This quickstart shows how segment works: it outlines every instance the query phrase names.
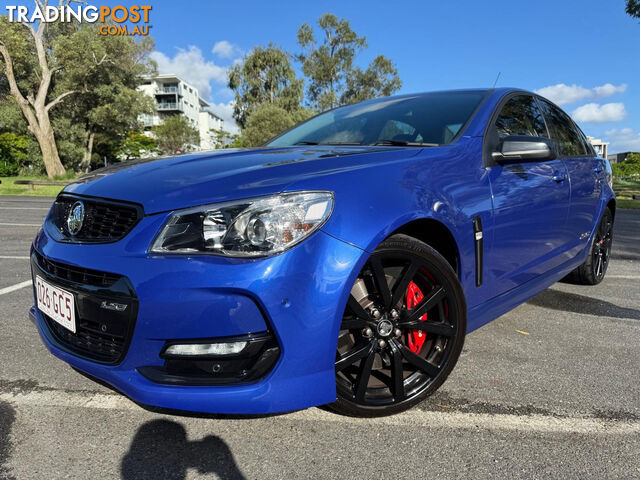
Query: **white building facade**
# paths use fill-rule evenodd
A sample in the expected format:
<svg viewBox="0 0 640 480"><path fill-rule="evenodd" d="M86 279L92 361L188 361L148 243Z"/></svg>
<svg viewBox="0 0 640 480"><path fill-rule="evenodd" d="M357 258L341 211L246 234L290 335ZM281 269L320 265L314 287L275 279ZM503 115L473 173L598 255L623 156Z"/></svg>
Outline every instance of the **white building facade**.
<svg viewBox="0 0 640 480"><path fill-rule="evenodd" d="M604 142L600 139L597 139L593 137L587 136L588 141L589 141L598 155L604 158L607 158L608 152L608 148L609 142Z"/></svg>
<svg viewBox="0 0 640 480"><path fill-rule="evenodd" d="M200 145L194 146L196 150L210 150L216 148L215 136L210 130L221 130L223 126L223 120L207 108L211 105L200 97L197 89L175 75L171 74L162 74L151 78L146 79L143 84L139 86L138 90L153 98L156 104L156 111L153 115L143 114L140 119L146 132L150 133L152 127L160 125L167 116L179 114L185 116L191 124L200 134Z"/></svg>

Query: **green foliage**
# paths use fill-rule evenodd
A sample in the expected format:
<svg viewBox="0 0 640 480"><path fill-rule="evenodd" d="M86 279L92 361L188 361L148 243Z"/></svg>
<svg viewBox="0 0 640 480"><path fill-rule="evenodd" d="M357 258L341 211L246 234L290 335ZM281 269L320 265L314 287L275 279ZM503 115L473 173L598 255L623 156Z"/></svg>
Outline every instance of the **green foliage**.
<svg viewBox="0 0 640 480"><path fill-rule="evenodd" d="M15 101L12 96L4 96L0 90L0 131L10 131L19 134L23 134L25 135L29 134L28 125L21 110Z"/></svg>
<svg viewBox="0 0 640 480"><path fill-rule="evenodd" d="M626 3L626 13L633 17L638 18L640 18L640 0L627 0Z"/></svg>
<svg viewBox="0 0 640 480"><path fill-rule="evenodd" d="M382 55L378 55L365 71L358 67L354 68L348 75L346 81L346 87L340 99L342 104L354 103L377 97L385 96L389 96L400 89L402 85L402 81L398 75L398 71L390 60Z"/></svg>
<svg viewBox="0 0 640 480"><path fill-rule="evenodd" d="M349 21L339 18L332 14L324 14L319 18L318 23L322 37L320 41L316 40L313 29L309 24L305 23L299 28L297 36L298 44L303 48L303 52L296 56L301 63L303 73L309 78L308 95L311 104L318 110L325 110L337 106L348 75L352 68L355 57L367 45L365 37L360 37L351 29Z"/></svg>
<svg viewBox="0 0 640 480"><path fill-rule="evenodd" d="M84 162L83 169L88 168L94 151L113 156L117 147L130 130L138 128L138 115L153 111L153 99L135 90L143 76L155 72L155 65L148 56L153 50L153 39L145 36L139 42L128 36L113 36L97 35L97 25L53 22L46 25L43 40L47 67L54 72L46 97L47 104L62 95L67 95L45 112L53 126L58 153L64 166L76 169ZM41 85L42 70L38 62L34 39L26 25L7 22L6 16L0 16L0 41L10 53L18 86L23 95L35 97ZM9 90L2 60L0 56L0 129L6 128L7 123L12 131L20 132L27 131L24 115L13 99L6 100Z"/></svg>
<svg viewBox="0 0 640 480"><path fill-rule="evenodd" d="M153 128L153 132L157 142L159 150L163 153L168 155L191 150L193 145L199 143L199 133L190 123L187 118L181 115L173 115L165 118L162 124Z"/></svg>
<svg viewBox="0 0 640 480"><path fill-rule="evenodd" d="M228 85L235 93L235 100L233 116L240 127L244 129L248 117L259 104L266 102L277 105L289 112L299 108L303 97L303 79L297 79L287 52L270 43L267 47L256 46L243 60L240 64L232 66L229 70L229 80Z"/></svg>
<svg viewBox="0 0 640 480"><path fill-rule="evenodd" d="M0 135L0 176L13 176L18 175L19 171L25 164L29 157L28 146L29 141L27 137L23 135L16 135L15 133L5 132Z"/></svg>
<svg viewBox="0 0 640 480"><path fill-rule="evenodd" d="M118 152L119 156L127 160L145 157L149 156L153 152L157 149L157 144L156 140L137 131L130 131L126 138L119 147Z"/></svg>
<svg viewBox="0 0 640 480"><path fill-rule="evenodd" d="M242 147L253 147L257 146L287 129L309 116L309 110L300 110L291 114L279 106L268 103L264 103L259 105L248 119L246 127L242 132L241 141Z"/></svg>
<svg viewBox="0 0 640 480"><path fill-rule="evenodd" d="M29 130L23 115L15 101L12 97L8 96L4 98L0 98L0 132L9 132L21 140L19 148L25 153L26 157L21 158L19 165L19 172L26 172L37 175L44 173L44 165L39 147ZM0 153L0 159L4 158L6 154Z"/></svg>
<svg viewBox="0 0 640 480"><path fill-rule="evenodd" d="M100 163L100 155L93 155L94 151L99 151L114 160L118 145L123 142L130 131L139 129L138 119L141 114L154 112L154 100L136 89L144 76L155 72L155 65L148 57L154 47L153 40L147 37L139 43L127 36L105 36L97 34L97 25L83 26L70 36L61 37L56 44L56 58L65 65L65 76L56 86L56 94L61 91L78 90L65 103L64 111L60 108L55 112L70 119L74 124L82 127L84 134L81 141L83 169L88 169L92 160ZM72 165L75 169L79 167L75 157L66 156L61 152L65 165Z"/></svg>
<svg viewBox="0 0 640 480"><path fill-rule="evenodd" d="M331 14L324 14L318 21L322 39L317 41L312 27L305 22L298 31L298 43L304 51L295 57L301 62L303 72L309 79L307 93L310 104L317 110L321 111L343 104L356 102L381 96L388 96L400 89L402 84L394 64L387 58L379 54L364 71L353 64L357 56L367 45L365 37L360 37L352 30L348 21Z"/></svg>
<svg viewBox="0 0 640 480"><path fill-rule="evenodd" d="M612 165L612 169L614 177L629 177L636 176L640 175L640 153L630 153L627 157L623 162L617 163Z"/></svg>
<svg viewBox="0 0 640 480"><path fill-rule="evenodd" d="M210 129L214 136L216 149L225 148L232 148L231 145L233 145L239 140L239 135L231 133L222 129Z"/></svg>
<svg viewBox="0 0 640 480"><path fill-rule="evenodd" d="M74 120L73 116L69 115L59 115L52 118L53 129L56 136L56 142L60 156L66 169L70 169L76 172L80 167L84 152L84 142L85 132L83 126Z"/></svg>

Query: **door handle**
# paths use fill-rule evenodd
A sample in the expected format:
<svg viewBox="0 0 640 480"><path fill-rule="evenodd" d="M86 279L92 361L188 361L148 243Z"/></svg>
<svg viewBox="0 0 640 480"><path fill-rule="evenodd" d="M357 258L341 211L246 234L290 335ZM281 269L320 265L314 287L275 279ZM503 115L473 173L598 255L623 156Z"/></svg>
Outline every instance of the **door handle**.
<svg viewBox="0 0 640 480"><path fill-rule="evenodd" d="M597 165L597 166L593 168L593 171L596 173L600 173L604 170L603 169L601 165Z"/></svg>
<svg viewBox="0 0 640 480"><path fill-rule="evenodd" d="M559 183L565 181L567 178L565 174L563 173L557 172L553 175L552 179L556 182Z"/></svg>

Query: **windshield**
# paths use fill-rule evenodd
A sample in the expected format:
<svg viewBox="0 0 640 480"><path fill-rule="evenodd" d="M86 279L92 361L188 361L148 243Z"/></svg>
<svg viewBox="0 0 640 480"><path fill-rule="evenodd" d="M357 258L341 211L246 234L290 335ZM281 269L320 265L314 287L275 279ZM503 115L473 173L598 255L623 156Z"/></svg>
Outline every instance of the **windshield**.
<svg viewBox="0 0 640 480"><path fill-rule="evenodd" d="M267 146L276 147L299 145L333 144L348 145L413 145L418 146L439 145L451 142L470 117L485 96L487 91L476 90L460 91L438 92L374 100L338 108L319 115L287 132L268 143Z"/></svg>

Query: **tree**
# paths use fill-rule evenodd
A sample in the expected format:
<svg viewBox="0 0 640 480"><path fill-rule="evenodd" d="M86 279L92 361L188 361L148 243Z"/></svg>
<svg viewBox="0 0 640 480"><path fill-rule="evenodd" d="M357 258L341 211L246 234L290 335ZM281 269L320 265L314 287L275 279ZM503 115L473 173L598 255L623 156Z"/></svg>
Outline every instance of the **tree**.
<svg viewBox="0 0 640 480"><path fill-rule="evenodd" d="M10 23L7 17L3 16L0 19L0 52L3 62L2 68L8 83L9 91L20 107L29 125L29 129L38 141L47 173L51 177L64 174L65 170L60 160L50 119L50 110L76 91L74 90L58 92L56 96L51 96L51 89L55 74L61 70L62 66L56 62L53 52L56 38L70 24L54 27L49 23L41 21L36 25L21 23ZM36 0L36 4L41 8L47 6L48 0ZM71 0L62 0L62 5L68 5Z"/></svg>
<svg viewBox="0 0 640 480"><path fill-rule="evenodd" d="M310 117L311 113L310 110L300 109L292 113L288 112L281 107L267 102L258 106L252 114L248 117L246 127L243 131L240 141L242 147L252 147L257 146L298 123Z"/></svg>
<svg viewBox="0 0 640 480"><path fill-rule="evenodd" d="M297 55L297 59L301 62L303 73L309 78L308 95L312 106L320 111L337 106L348 75L352 68L353 62L357 54L367 46L365 37L359 37L351 28L348 20L338 18L332 14L323 14L318 21L323 37L319 44L314 37L313 28L305 22L299 29L297 35L298 44L303 48L303 52Z"/></svg>
<svg viewBox="0 0 640 480"><path fill-rule="evenodd" d="M389 96L401 88L402 82L398 75L397 70L391 61L382 55L378 55L365 71L358 67L354 68L348 75L346 81L346 87L340 99L341 104L354 103L373 98L384 96Z"/></svg>
<svg viewBox="0 0 640 480"><path fill-rule="evenodd" d="M162 124L153 128L153 132L159 148L162 153L169 155L190 150L200 141L199 133L190 123L187 118L182 115L172 115L165 118Z"/></svg>
<svg viewBox="0 0 640 480"><path fill-rule="evenodd" d="M68 101L66 110L71 117L73 124L82 126L82 158L78 169L87 172L90 168L96 137L106 139L117 144L123 141L129 132L138 128L138 119L141 114L153 112L154 106L152 98L136 90L143 76L155 73L155 66L148 58L154 47L152 39L146 37L140 42L134 41L131 37L98 35L97 26L88 26L80 29L72 35L60 38L56 45L56 58L66 65L64 76L56 87L61 90L76 88L79 83L83 87ZM93 65L91 75L87 76L86 65Z"/></svg>
<svg viewBox="0 0 640 480"><path fill-rule="evenodd" d="M233 116L240 127L244 129L248 117L258 105L267 102L278 106L289 112L299 108L303 98L303 79L297 79L294 70L291 65L289 54L273 44L270 44L266 47L256 46L249 54L245 56L241 63L233 66L229 70L229 80L228 85L235 93L235 100Z"/></svg>
<svg viewBox="0 0 640 480"><path fill-rule="evenodd" d="M126 138L119 147L118 154L126 160L129 160L148 156L157 149L157 144L156 140L137 131L130 131Z"/></svg>
<svg viewBox="0 0 640 480"><path fill-rule="evenodd" d="M215 139L216 149L223 148L228 148L236 142L239 136L239 135L235 134L231 134L231 133L222 129L211 129Z"/></svg>
<svg viewBox="0 0 640 480"><path fill-rule="evenodd" d="M8 92L19 106L31 132L38 142L47 174L51 177L64 174L65 168L62 160L73 165L80 164L86 169L90 160L96 134L101 132L108 136L117 134L122 138L133 126L133 120L149 107L135 90L136 80L149 65L147 54L152 50L152 41L149 37L137 43L132 37L96 35L96 26L67 22L10 23L6 16L0 16L0 91ZM36 5L42 10L48 6L48 0L35 0ZM74 0L60 0L59 6L66 6ZM72 124L73 133L63 129ZM59 131L64 133L64 139L58 136ZM64 109L57 107L64 104Z"/></svg>
<svg viewBox="0 0 640 480"><path fill-rule="evenodd" d="M626 3L626 13L633 17L638 18L640 19L640 0L627 0Z"/></svg>

